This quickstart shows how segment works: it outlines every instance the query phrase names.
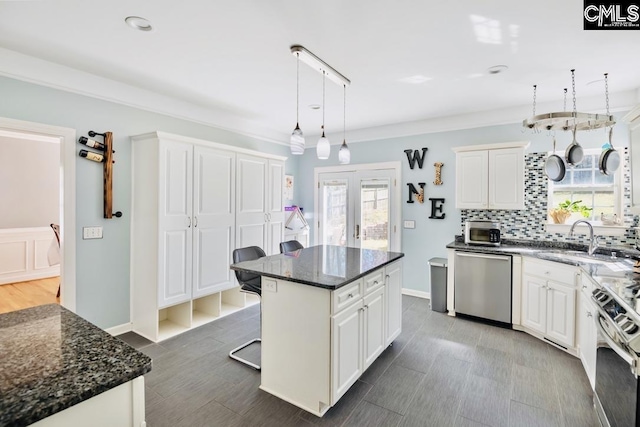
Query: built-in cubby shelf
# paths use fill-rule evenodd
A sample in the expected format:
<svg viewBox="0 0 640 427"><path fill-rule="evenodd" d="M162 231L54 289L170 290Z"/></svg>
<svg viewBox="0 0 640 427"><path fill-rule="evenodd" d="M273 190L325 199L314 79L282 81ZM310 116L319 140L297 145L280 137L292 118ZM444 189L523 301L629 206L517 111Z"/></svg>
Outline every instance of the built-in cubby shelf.
<svg viewBox="0 0 640 427"><path fill-rule="evenodd" d="M155 334L143 334L152 341L159 342L180 334L194 328L204 325L248 307L260 303L259 297L241 292L238 286L208 295L158 310L158 326Z"/></svg>

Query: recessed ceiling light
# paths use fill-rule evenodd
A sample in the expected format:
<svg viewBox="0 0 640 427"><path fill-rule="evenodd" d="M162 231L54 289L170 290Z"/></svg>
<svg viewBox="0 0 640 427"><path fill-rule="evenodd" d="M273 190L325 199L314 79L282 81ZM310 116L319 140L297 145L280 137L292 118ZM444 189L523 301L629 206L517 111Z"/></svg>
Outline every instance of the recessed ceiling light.
<svg viewBox="0 0 640 427"><path fill-rule="evenodd" d="M507 70L508 68L508 66L504 65L497 65L495 66L489 67L487 71L488 71L489 74L498 74L503 72Z"/></svg>
<svg viewBox="0 0 640 427"><path fill-rule="evenodd" d="M125 18L125 22L131 27L138 30L143 31L151 31L153 27L150 22L146 19L141 17L135 16L130 16Z"/></svg>
<svg viewBox="0 0 640 427"><path fill-rule="evenodd" d="M310 104L308 107L313 110L318 110L322 107L318 104Z"/></svg>

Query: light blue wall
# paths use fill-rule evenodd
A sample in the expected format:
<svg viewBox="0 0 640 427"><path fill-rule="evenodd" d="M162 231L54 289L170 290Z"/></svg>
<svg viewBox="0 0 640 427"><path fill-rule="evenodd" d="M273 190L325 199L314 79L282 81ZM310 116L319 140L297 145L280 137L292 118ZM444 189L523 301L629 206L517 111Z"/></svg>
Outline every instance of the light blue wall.
<svg viewBox="0 0 640 427"><path fill-rule="evenodd" d="M526 152L546 152L552 150L552 139L547 132L536 134L524 130L520 124L505 125L427 134L350 144L352 164L402 161L402 220L416 220L416 229L402 229L402 250L405 254L403 287L424 292L430 292L428 260L433 257L446 257L446 245L462 232L460 211L455 208L455 154L451 148L458 146L525 141L532 142ZM309 216L314 210L314 168L338 165L337 155L338 147L333 145L330 159L322 161L316 158L315 149L308 149L301 158L298 168L299 174L296 178L296 192L298 204L304 207ZM446 215L444 220L429 219L430 205L426 199L424 204L407 204L408 197L407 182L413 183L417 187L417 182L425 182L425 198L445 198L444 211ZM577 140L586 148L599 148L607 140L604 130L578 133ZM428 148L422 171L417 166L410 170L404 149L420 150L423 146ZM628 127L618 124L615 129L613 140L614 146L621 147L628 145ZM562 154L571 141L571 133L557 133L558 154ZM442 186L433 185L435 175L433 165L436 161L444 163L442 170ZM313 239L315 221L309 221L312 228L311 235Z"/></svg>
<svg viewBox="0 0 640 427"><path fill-rule="evenodd" d="M100 327L106 328L128 323L130 319L130 288L129 284L131 168L130 136L158 130L279 155L290 156L286 146L269 143L226 131L105 101L31 84L0 76L0 116L76 129L78 137L92 130L99 132L112 131L114 135L115 163L113 172L114 210L121 210L125 216L108 220L102 218L102 166L78 157L76 163L76 178L77 294L77 313ZM82 240L82 226L102 226L104 238L100 240ZM286 173L297 175L296 162L286 161ZM85 147L77 143L77 151Z"/></svg>

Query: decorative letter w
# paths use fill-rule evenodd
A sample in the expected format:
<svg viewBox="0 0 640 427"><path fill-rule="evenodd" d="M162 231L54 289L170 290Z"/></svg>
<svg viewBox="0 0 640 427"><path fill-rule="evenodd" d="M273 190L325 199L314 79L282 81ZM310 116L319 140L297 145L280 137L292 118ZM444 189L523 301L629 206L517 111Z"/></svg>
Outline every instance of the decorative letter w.
<svg viewBox="0 0 640 427"><path fill-rule="evenodd" d="M425 155L426 155L427 148L425 147L426 148L422 148L422 156L420 155L420 151L418 150L414 150L408 149L403 151L406 153L410 168L414 170L415 163L417 162L420 170L421 168L422 170ZM413 156L411 155L412 153L413 151Z"/></svg>

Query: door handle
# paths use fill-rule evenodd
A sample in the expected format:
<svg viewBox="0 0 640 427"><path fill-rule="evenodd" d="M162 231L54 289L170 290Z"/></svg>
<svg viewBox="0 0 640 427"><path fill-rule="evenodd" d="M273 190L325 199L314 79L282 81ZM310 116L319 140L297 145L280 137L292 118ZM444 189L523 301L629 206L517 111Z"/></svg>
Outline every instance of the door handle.
<svg viewBox="0 0 640 427"><path fill-rule="evenodd" d="M360 225L358 224L356 224L355 229L355 239L359 239L360 237Z"/></svg>
<svg viewBox="0 0 640 427"><path fill-rule="evenodd" d="M198 216L194 217L194 227L197 227L198 225L198 219L197 217Z"/></svg>
<svg viewBox="0 0 640 427"><path fill-rule="evenodd" d="M192 227L191 226L191 217L187 217L188 221L188 228Z"/></svg>

